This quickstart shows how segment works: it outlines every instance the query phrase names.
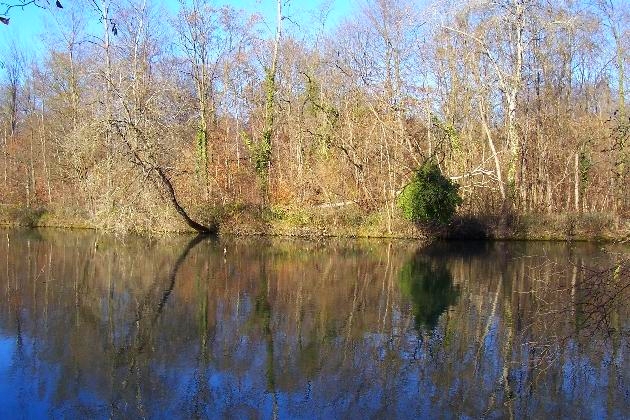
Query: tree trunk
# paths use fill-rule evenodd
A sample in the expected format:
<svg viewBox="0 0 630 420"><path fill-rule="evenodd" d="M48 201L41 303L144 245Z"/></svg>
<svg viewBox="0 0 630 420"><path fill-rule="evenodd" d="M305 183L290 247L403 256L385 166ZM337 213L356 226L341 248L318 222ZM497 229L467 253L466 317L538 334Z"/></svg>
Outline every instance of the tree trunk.
<svg viewBox="0 0 630 420"><path fill-rule="evenodd" d="M579 152L576 152L574 158L574 165L575 163L574 172L574 208L576 212L579 212L580 206L580 175L579 156Z"/></svg>
<svg viewBox="0 0 630 420"><path fill-rule="evenodd" d="M47 192L48 204L52 204L52 197L51 190L52 192L50 177L50 171L48 167L46 156L47 152L46 143L46 138L44 120L44 104L42 101L40 124L41 122L40 131L40 139L42 154L42 159L43 169L45 180Z"/></svg>
<svg viewBox="0 0 630 420"><path fill-rule="evenodd" d="M3 184L6 195L8 193L7 189L8 183L8 138L6 128L3 131L4 136L3 137L4 141L3 148L3 155L4 159L3 172Z"/></svg>
<svg viewBox="0 0 630 420"><path fill-rule="evenodd" d="M479 110L483 128L487 138L489 146L492 152L499 189L502 200L505 201L506 197L503 181L500 163L499 159L493 139L485 117L483 106L480 102L479 105Z"/></svg>
<svg viewBox="0 0 630 420"><path fill-rule="evenodd" d="M112 179L113 149L111 131L112 109L111 103L112 101L112 87L113 83L112 76L112 68L110 34L110 20L109 9L110 5L109 0L102 0L101 6L104 42L103 40L103 47L105 55L105 90L104 94L105 110L105 117L107 124L105 131L106 165L107 199L107 204L110 209L113 205L113 201L111 197L112 193Z"/></svg>
<svg viewBox="0 0 630 420"><path fill-rule="evenodd" d="M265 92L266 100L264 110L264 124L261 141L259 146L257 168L260 179L264 205L268 204L269 194L269 183L272 152L272 139L275 107L274 104L277 87L276 84L276 77L280 42L282 34L282 0L277 0L277 22L271 66L265 70Z"/></svg>
<svg viewBox="0 0 630 420"><path fill-rule="evenodd" d="M216 225L209 227L204 226L192 219L183 208L178 201L175 192L173 185L168 177L161 168L156 168L156 170L172 204L179 215L183 218L187 225L199 233L205 235L216 234L218 229Z"/></svg>

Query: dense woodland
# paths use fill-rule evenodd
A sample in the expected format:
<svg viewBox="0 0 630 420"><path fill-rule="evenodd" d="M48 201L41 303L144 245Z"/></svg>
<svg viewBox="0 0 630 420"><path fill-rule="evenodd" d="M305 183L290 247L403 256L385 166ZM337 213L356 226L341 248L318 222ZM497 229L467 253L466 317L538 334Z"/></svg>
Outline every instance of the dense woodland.
<svg viewBox="0 0 630 420"><path fill-rule="evenodd" d="M459 184L463 201L458 211L461 215L474 216L505 214L601 213L622 219L630 214L630 165L629 122L625 102L630 45L630 10L625 0L479 0L423 2L400 0L367 0L358 4L356 13L331 26L324 7L318 17L298 14L297 2L278 1L275 21L222 5L220 1L198 0L181 4L177 14L169 14L159 1L95 0L70 2L51 10L41 39L46 51L37 53L18 43L7 42L1 56L0 105L0 204L37 209L89 221L90 225L113 229L161 229L179 224L176 210L202 222L221 208L241 206L274 209L341 208L351 203L367 214L378 214L389 231L399 214L397 196L423 162L436 161L444 173ZM5 16L22 12L14 7Z"/></svg>

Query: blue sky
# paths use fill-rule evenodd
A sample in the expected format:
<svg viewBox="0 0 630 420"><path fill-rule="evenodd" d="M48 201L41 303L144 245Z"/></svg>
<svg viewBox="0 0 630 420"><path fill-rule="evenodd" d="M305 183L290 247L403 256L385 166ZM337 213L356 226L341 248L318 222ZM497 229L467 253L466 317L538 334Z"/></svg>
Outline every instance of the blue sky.
<svg viewBox="0 0 630 420"><path fill-rule="evenodd" d="M54 7L54 0L51 0L51 5L44 9L31 5L23 8L14 8L9 11L10 25L0 25L0 56L9 43L14 41L21 47L37 52L43 50L42 34L47 26L45 22L51 22L51 13L66 13L72 1L90 1L88 0L59 0L66 6L65 10ZM326 30L334 27L348 15L358 8L357 4L363 0L290 0L284 12L294 23L306 25L309 21L321 21L318 17L322 16L324 9L328 11L325 23ZM276 4L275 0L208 0L215 5L229 5L237 9L241 9L248 14L258 13L273 27ZM178 0L151 0L156 4L160 4L174 14L179 6ZM1 0L5 2L14 3L19 0ZM46 0L38 0L40 4L45 4ZM119 3L123 4L129 0L120 0ZM4 12L6 8L0 8L0 13ZM92 18L97 23L97 16ZM287 25L295 26L288 21ZM299 26L292 29L299 30Z"/></svg>

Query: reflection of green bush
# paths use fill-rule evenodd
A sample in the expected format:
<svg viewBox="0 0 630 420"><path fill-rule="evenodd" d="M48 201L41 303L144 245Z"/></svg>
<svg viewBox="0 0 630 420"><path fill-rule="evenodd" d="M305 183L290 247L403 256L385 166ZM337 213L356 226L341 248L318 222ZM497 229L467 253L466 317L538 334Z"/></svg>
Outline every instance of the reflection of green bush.
<svg viewBox="0 0 630 420"><path fill-rule="evenodd" d="M399 274L399 280L403 294L411 299L416 328L420 329L424 327L431 330L435 327L441 314L450 306L455 304L459 296L459 288L453 284L453 279L451 273L444 264L432 264L416 256L403 266Z"/></svg>

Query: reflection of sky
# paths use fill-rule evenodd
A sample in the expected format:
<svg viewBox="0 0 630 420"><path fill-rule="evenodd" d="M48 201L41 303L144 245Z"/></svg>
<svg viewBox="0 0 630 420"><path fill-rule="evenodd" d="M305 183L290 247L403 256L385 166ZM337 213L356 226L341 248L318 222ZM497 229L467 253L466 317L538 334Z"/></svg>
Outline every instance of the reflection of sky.
<svg viewBox="0 0 630 420"><path fill-rule="evenodd" d="M0 336L0 398L3 402L0 405L0 417L5 418L9 417L13 414L18 412L19 404L14 385L16 374L12 370L13 362L16 346L15 339L1 335Z"/></svg>
<svg viewBox="0 0 630 420"><path fill-rule="evenodd" d="M37 359L33 343L30 339L23 337L19 347L16 337L6 336L4 330L0 330L0 380L0 418L4 419L17 418L47 418L48 410L52 407L54 386L60 373L58 369ZM35 372L30 370L35 366L29 365L32 362L36 363Z"/></svg>
<svg viewBox="0 0 630 420"><path fill-rule="evenodd" d="M365 305L355 315L353 332L338 323L340 314L325 319L333 325L310 335L306 329L299 335L290 323L293 309L282 306L288 299L284 294L271 300L271 334L267 336L256 316L256 290L240 290L238 295L212 289L216 283L238 281L212 273L206 284L212 321L205 332L208 338L207 354L202 355L198 295L183 295L187 280L181 272L174 291L151 332L150 344L136 353L134 309L146 290L118 280L111 299L116 307L114 349L108 343L104 302L111 298L91 283L84 282L86 298L81 309L88 312L91 304L103 319L68 322L75 310L74 281L56 283L49 304L47 329L36 316L43 306L41 301L28 301L33 296L43 297L25 287L12 292L20 304L22 346L17 346L15 309L0 305L0 418L12 418L18 415L30 418L66 417L75 418L141 417L188 418L203 412L210 417L271 417L275 409L280 418L451 418L504 417L510 404L518 417L539 418L542 414L572 418L623 418L623 408L629 406L628 373L621 369L627 362L622 353L597 359L587 345L570 342L559 355L559 361L531 388L527 346L513 345L506 364L505 295L498 295L493 309L494 294L475 307L470 284L463 280L460 300L443 313L433 331L415 329L410 301L394 297L388 322L368 315L377 309ZM513 400L509 401L502 384L503 370L507 366ZM212 260L212 249L206 249L193 260L200 265ZM270 347L273 355L273 388L268 377ZM271 261L267 261L269 281L276 280ZM467 333L481 331L477 340L469 340ZM304 316L304 325L318 313L308 312ZM259 272L240 265L241 273ZM347 286L337 273L340 291ZM154 296L162 296L161 282ZM76 341L91 336L95 342ZM487 289L496 290L497 285L489 282ZM304 257L294 263L304 267ZM392 266L403 266L402 262L391 261ZM480 277L466 269L475 281ZM85 331L96 326L95 335ZM139 324L152 326L145 318ZM195 273L188 265L183 271Z"/></svg>
<svg viewBox="0 0 630 420"><path fill-rule="evenodd" d="M440 371L431 365L441 351L439 342L433 342L427 351L421 351L417 360L407 359L383 376L377 365L383 358L374 347L387 346L387 337L371 335L353 343L355 348L348 356L352 363L336 372L322 371L293 390L276 390L275 394L266 386L265 377L267 350L265 343L242 339L235 350L235 362L245 364L239 368L240 373L217 369L213 360L206 367L199 363L199 354L194 349L198 343L191 343L191 347L182 350L176 360L163 361L158 349L155 360L147 366L146 383L141 385L144 400L140 405L148 417L173 418L193 415L194 402L200 403L198 408L207 415L248 416L255 412L266 418L271 417L275 404L280 418L332 418L384 414L400 418L452 416L461 409L461 414L473 416L483 410L489 396L496 391L501 375L501 359L496 347L485 349L480 373L484 376L482 387L468 390L470 382L455 380L449 389L440 389ZM52 416L72 417L89 415L93 418L107 418L112 403L122 413L130 415L140 414L136 407L128 407L133 400L117 400L115 395L98 395L98 386L91 381L90 372L61 372L58 366L38 358L36 343L25 337L21 353L14 338L3 335L0 341L0 396L0 417L46 418ZM571 413L570 408L579 402L580 411L574 413L583 418L605 418L607 414L622 416L621 412L611 413L606 409L608 367L595 365L570 347L565 354L569 358L563 363L560 386L557 390L544 384L537 392L549 393L547 398L531 397L526 390L513 401L519 414L532 415L542 412ZM55 394L64 374L78 376L68 386L70 399L60 401ZM220 340L213 349L211 359L218 357L225 351ZM204 384L207 388L207 399L199 401L195 397ZM276 375L296 375L295 371L278 369ZM156 381L166 384L165 388L151 388ZM498 400L498 408L505 402ZM513 381L518 384L518 376Z"/></svg>

